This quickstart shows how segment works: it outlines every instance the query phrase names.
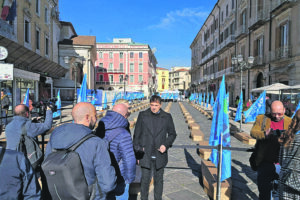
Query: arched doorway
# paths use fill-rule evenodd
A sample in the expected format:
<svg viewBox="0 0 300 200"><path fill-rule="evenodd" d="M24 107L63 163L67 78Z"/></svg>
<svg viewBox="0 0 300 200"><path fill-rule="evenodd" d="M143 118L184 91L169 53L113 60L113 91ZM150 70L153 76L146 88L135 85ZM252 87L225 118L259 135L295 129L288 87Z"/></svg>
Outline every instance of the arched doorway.
<svg viewBox="0 0 300 200"><path fill-rule="evenodd" d="M264 86L264 81L263 74L260 72L257 77L256 86L256 88L259 88Z"/></svg>

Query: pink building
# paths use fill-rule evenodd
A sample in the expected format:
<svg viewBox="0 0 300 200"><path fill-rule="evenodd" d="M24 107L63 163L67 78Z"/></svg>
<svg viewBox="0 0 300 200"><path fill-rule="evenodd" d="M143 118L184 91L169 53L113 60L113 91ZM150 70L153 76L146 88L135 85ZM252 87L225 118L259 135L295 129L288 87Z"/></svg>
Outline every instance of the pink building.
<svg viewBox="0 0 300 200"><path fill-rule="evenodd" d="M96 78L95 76L96 84L96 88L106 90L125 91L144 91L145 96L151 94L156 91L156 66L157 62L154 54L150 48L148 44L135 43L129 38L115 38L112 43L97 43L97 59L95 64L96 68Z"/></svg>

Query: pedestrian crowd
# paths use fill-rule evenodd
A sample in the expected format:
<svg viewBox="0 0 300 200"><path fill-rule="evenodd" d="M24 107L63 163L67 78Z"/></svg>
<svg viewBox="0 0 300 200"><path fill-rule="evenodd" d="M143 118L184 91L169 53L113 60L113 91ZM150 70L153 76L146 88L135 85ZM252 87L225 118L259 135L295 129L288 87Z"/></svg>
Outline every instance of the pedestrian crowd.
<svg viewBox="0 0 300 200"><path fill-rule="evenodd" d="M106 115L99 121L97 121L96 109L92 104L84 102L78 103L73 107L72 112L73 123L65 123L52 130L44 155L40 155L37 141L37 136L46 134L52 128L52 112L51 107L47 107L44 123L32 123L30 109L24 104L17 105L14 109L14 116L11 122L5 127L6 145L0 145L0 199L92 199L109 200L129 198L129 184L139 178L135 176L138 164L141 169L141 200L148 199L150 181L152 176L154 180L154 195L156 200L161 200L163 191L163 173L168 161L168 150L172 145L176 137L176 132L171 114L164 112L161 108L161 100L159 96L153 95L150 99L150 108L139 113L133 137L130 132L128 118L130 114L130 104L123 100L115 103L112 110L107 111Z"/></svg>

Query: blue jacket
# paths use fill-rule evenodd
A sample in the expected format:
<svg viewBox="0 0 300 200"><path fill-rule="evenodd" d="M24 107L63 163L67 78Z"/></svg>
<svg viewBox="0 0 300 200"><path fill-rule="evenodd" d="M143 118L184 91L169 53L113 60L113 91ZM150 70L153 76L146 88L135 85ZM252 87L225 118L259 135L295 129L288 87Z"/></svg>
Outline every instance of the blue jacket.
<svg viewBox="0 0 300 200"><path fill-rule="evenodd" d="M107 111L106 116L100 120L104 123L105 129L105 138L110 144L110 150L114 155L119 165L121 173L124 179L126 184L133 182L135 178L136 168L136 161L133 148L132 139L130 134L127 130L128 120L118 113L113 111Z"/></svg>
<svg viewBox="0 0 300 200"><path fill-rule="evenodd" d="M20 137L22 133L22 127L25 122L26 124L25 126L27 131L27 135L31 137L35 137L44 133L52 127L52 111L48 110L46 113L45 123L32 123L30 119L25 117L19 116L14 116L12 121L6 126L6 130L5 131L7 142L7 147L5 148L9 149L16 150L20 140Z"/></svg>
<svg viewBox="0 0 300 200"><path fill-rule="evenodd" d="M114 168L111 164L110 156L109 156L107 143L99 137L94 137L87 140L78 147L75 151L79 154L83 167L86 180L88 185L92 185L95 181L97 176L99 184L101 189L104 194L104 200L107 193L115 188L116 177ZM84 137L93 131L87 127L83 125L72 123L68 123L60 126L53 130L49 141L46 147L46 151L45 156L50 155L52 148L61 149L65 149L70 147ZM99 193L97 190L95 199L100 199Z"/></svg>
<svg viewBox="0 0 300 200"><path fill-rule="evenodd" d="M0 166L0 199L16 199L25 200L29 199L33 200L41 198L41 191L34 172L28 160L23 153L12 150L6 149L2 162ZM3 150L0 148L0 152Z"/></svg>

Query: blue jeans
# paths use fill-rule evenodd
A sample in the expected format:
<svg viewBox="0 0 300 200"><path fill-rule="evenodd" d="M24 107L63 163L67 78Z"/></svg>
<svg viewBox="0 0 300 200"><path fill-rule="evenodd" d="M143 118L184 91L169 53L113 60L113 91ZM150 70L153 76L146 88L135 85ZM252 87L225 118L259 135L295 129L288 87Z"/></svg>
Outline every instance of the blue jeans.
<svg viewBox="0 0 300 200"><path fill-rule="evenodd" d="M116 196L116 200L128 200L129 198L129 184L126 184L125 190L123 194L120 196Z"/></svg>

